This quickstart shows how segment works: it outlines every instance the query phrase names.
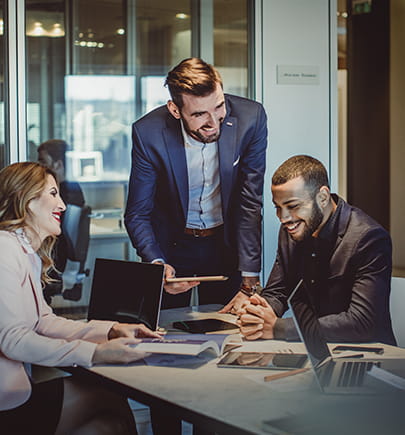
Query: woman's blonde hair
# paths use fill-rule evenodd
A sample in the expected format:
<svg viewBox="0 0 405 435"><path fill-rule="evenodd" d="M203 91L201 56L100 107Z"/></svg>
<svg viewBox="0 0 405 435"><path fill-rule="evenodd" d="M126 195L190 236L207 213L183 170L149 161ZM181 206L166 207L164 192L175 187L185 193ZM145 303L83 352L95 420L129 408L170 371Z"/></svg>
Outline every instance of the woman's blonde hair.
<svg viewBox="0 0 405 435"><path fill-rule="evenodd" d="M57 177L52 170L36 162L21 162L9 165L0 171L0 230L12 231L29 226L27 219L31 214L29 207L29 202L40 196L45 187L47 175L52 175L57 183ZM42 269L41 278L44 283L52 281L48 274L54 266L52 255L52 250L56 240L56 236L49 236L45 238L37 252L42 261Z"/></svg>

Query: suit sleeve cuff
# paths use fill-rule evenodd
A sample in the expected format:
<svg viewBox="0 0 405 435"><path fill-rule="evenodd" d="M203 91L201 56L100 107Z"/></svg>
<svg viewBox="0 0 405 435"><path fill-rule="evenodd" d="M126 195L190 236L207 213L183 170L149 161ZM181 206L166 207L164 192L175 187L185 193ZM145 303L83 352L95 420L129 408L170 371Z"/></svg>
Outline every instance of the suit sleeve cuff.
<svg viewBox="0 0 405 435"><path fill-rule="evenodd" d="M241 271L241 276L244 277L255 277L260 275L260 272L253 272Z"/></svg>
<svg viewBox="0 0 405 435"><path fill-rule="evenodd" d="M151 261L152 264L157 263L161 263L163 264L167 262L162 258L156 258Z"/></svg>

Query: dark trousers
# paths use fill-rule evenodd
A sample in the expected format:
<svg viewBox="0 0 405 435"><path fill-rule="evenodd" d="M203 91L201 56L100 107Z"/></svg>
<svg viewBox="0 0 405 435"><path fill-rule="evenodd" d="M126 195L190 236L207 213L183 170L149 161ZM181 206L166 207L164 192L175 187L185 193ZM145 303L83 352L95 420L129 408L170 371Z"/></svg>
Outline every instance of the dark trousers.
<svg viewBox="0 0 405 435"><path fill-rule="evenodd" d="M167 260L176 270L176 276L185 276L224 275L229 277L228 281L216 282L205 282L198 285L199 304L220 304L224 305L229 302L239 289L241 278L240 273L237 269L236 253L229 250L224 243L223 231L221 230L214 235L206 237L195 237L191 235L184 235L170 248ZM151 408L151 419L154 435L181 435L181 420L166 414L161 409ZM162 308L176 308L190 305L191 291L176 295L171 295L165 292L163 293ZM193 435L209 435L214 433L197 427L193 427Z"/></svg>
<svg viewBox="0 0 405 435"><path fill-rule="evenodd" d="M224 243L223 231L221 230L215 234L207 237L195 237L191 235L184 235L175 242L170 248L167 260L176 270L176 276L223 275L230 277L227 281L209 282L202 283L198 286L199 304L226 304L237 293L241 280L240 272L237 269L236 253L227 248ZM190 305L191 291L177 295L171 295L164 292L162 303L162 308L174 308Z"/></svg>

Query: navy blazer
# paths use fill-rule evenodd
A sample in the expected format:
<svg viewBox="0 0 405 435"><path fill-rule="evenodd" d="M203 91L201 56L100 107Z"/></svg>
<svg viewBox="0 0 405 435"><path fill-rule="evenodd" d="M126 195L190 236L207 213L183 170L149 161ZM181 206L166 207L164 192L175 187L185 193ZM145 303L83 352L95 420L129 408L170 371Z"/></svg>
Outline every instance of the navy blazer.
<svg viewBox="0 0 405 435"><path fill-rule="evenodd" d="M133 245L144 262L158 258L166 259L169 248L184 231L187 216L189 195L187 165L180 121L174 118L165 106L161 106L144 116L133 124L133 137L132 163L127 204L125 215L125 224ZM221 127L221 134L218 140L218 152L225 242L237 256L239 269L251 272L259 272L261 268L261 214L265 165L265 154L267 143L267 118L262 105L249 99L225 94L227 114Z"/></svg>
<svg viewBox="0 0 405 435"><path fill-rule="evenodd" d="M340 198L334 195L335 202L339 201L342 206L338 223L338 232L329 263L329 268L322 292L322 303L320 307L319 320L326 339L332 342L359 342L376 341L395 345L389 310L389 304L392 264L392 248L390 236L379 224L359 209L349 205ZM281 226L279 234L279 241L277 257L265 289L262 294L270 304L279 318L288 309L287 298L301 278L299 270L302 259L298 254L297 243L292 240ZM298 336L291 318L283 320L287 339L297 339Z"/></svg>

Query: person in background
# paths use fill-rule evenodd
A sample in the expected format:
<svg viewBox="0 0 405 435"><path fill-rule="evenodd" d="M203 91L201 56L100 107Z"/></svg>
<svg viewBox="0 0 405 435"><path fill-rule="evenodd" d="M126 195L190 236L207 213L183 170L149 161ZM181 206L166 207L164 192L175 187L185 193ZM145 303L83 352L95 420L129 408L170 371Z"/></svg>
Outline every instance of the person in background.
<svg viewBox="0 0 405 435"><path fill-rule="evenodd" d="M66 179L66 153L68 149L68 145L64 140L56 139L50 139L40 144L37 149L38 155L38 162L52 169L56 175L59 183L60 195L65 204L71 204L79 206L83 206L85 202L82 190L78 182L71 181Z"/></svg>
<svg viewBox="0 0 405 435"><path fill-rule="evenodd" d="M138 342L141 337L160 337L161 335L140 324L123 324L107 321L91 321L87 323L70 320L56 316L45 302L42 291L42 284L49 281L49 272L53 266L51 253L56 237L61 233L60 222L65 206L60 197L56 174L37 162L14 163L0 171L0 425L9 434L29 434L34 428L44 434L91 434L95 433L136 434L136 425L126 399L96 387L80 383L73 377L59 378L35 384L30 375L30 363L46 366L89 366L99 363L128 363L137 360L145 356L129 346Z"/></svg>
<svg viewBox="0 0 405 435"><path fill-rule="evenodd" d="M84 195L78 182L70 181L66 180L66 153L68 149L68 145L64 140L58 139L50 139L40 144L37 149L38 158L38 162L51 169L56 175L59 185L59 189L60 195L65 204L70 204L82 207L85 203ZM50 283L44 287L44 293L46 301L50 304L54 295L60 293L60 281L61 279L60 272L64 272L66 264L68 251L66 238L63 232L57 239L55 250L55 270L51 272L51 276L59 282ZM66 290L63 296L69 299L76 300L80 299L82 291L82 283L76 285L71 289ZM62 214L62 223L64 218Z"/></svg>
<svg viewBox="0 0 405 435"><path fill-rule="evenodd" d="M392 245L388 232L362 211L348 204L341 198L331 193L326 169L321 162L310 156L300 155L289 158L277 169L272 178L272 195L277 215L281 223L277 256L266 286L260 296L255 294L239 313L239 323L242 335L251 340L260 338L299 340L292 318L281 318L287 308L287 298L299 281L303 279L310 299L317 313L324 336L329 342L368 342L372 341L395 344L389 310L389 303L392 262Z"/></svg>
<svg viewBox="0 0 405 435"><path fill-rule="evenodd" d="M148 262L160 262L166 264L166 278L174 276L227 275L229 280L222 282L200 283L199 288L199 304L227 304L223 311L235 312L258 285L261 266L261 212L267 138L267 120L263 105L245 98L224 94L222 80L218 71L211 65L198 58L190 58L182 61L168 73L166 81L171 97L167 104L152 111L133 124L132 166L125 218L125 225L133 244L142 260ZM162 307L169 308L189 305L191 283L166 284Z"/></svg>

